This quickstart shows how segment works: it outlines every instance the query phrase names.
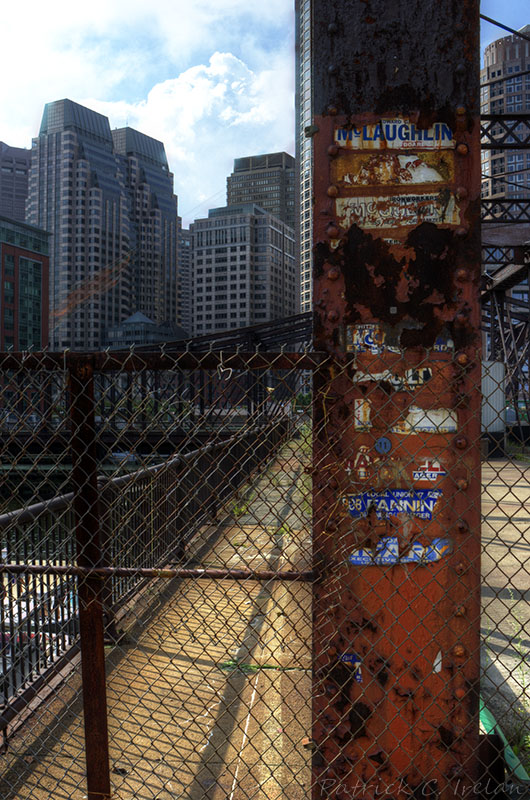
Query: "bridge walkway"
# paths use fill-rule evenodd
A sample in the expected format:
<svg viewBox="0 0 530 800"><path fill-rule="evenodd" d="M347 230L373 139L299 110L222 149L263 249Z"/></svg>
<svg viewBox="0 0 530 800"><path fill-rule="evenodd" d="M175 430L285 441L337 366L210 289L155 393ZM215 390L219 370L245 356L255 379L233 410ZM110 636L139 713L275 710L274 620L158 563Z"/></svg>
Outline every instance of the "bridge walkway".
<svg viewBox="0 0 530 800"><path fill-rule="evenodd" d="M118 645L107 648L107 697L113 797L117 800L168 800L175 797L191 800L307 798L310 784L310 751L303 746L310 729L311 633L311 585L297 582L175 579L152 582L118 625L125 631ZM202 566L222 566L272 570L309 569L311 561L309 478L303 471L301 442L287 443L270 466L227 510L221 523L204 528L190 547L190 562ZM68 800L86 797L83 722L79 665L19 731L10 736L0 783L0 796L5 800L40 799Z"/></svg>

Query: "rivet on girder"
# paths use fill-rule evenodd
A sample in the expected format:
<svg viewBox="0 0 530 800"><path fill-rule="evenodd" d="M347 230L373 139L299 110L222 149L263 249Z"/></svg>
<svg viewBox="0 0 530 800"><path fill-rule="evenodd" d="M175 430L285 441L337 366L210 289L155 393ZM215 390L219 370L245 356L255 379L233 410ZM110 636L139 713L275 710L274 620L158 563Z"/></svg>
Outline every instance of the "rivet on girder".
<svg viewBox="0 0 530 800"><path fill-rule="evenodd" d="M469 275L468 270L464 268L459 268L456 272L455 278L459 281L464 281L468 279Z"/></svg>
<svg viewBox="0 0 530 800"><path fill-rule="evenodd" d="M456 188L456 196L458 200L462 200L467 198L468 196L468 191L466 187L462 186Z"/></svg>
<svg viewBox="0 0 530 800"><path fill-rule="evenodd" d="M456 605L454 609L454 616L459 617L463 617L466 615L467 611L466 607L463 605Z"/></svg>
<svg viewBox="0 0 530 800"><path fill-rule="evenodd" d="M466 565L462 562L460 562L456 565L455 570L457 574L462 575L466 570Z"/></svg>
<svg viewBox="0 0 530 800"><path fill-rule="evenodd" d="M453 651L452 651L454 656L460 658L464 657L466 655L466 651L465 647L461 644L457 644L453 647Z"/></svg>
<svg viewBox="0 0 530 800"><path fill-rule="evenodd" d="M469 356L464 352L460 352L456 354L455 359L456 362L459 366L464 367L468 366L469 362Z"/></svg>
<svg viewBox="0 0 530 800"><path fill-rule="evenodd" d="M330 322L335 322L339 319L339 315L337 311L336 310L332 310L328 313L327 317Z"/></svg>
<svg viewBox="0 0 530 800"><path fill-rule="evenodd" d="M454 694L455 694L455 698L460 700L465 698L465 697L467 693L465 689L463 688L456 688Z"/></svg>
<svg viewBox="0 0 530 800"><path fill-rule="evenodd" d="M460 490L464 491L468 489L469 487L469 483L467 479L463 478L459 478L457 481L457 485Z"/></svg>
<svg viewBox="0 0 530 800"><path fill-rule="evenodd" d="M465 237L468 233L468 228L464 226L461 226L456 229L455 234L460 238L461 238Z"/></svg>
<svg viewBox="0 0 530 800"><path fill-rule="evenodd" d="M340 274L338 268L336 267L332 267L327 273L327 278L330 280L334 281L338 279Z"/></svg>
<svg viewBox="0 0 530 800"><path fill-rule="evenodd" d="M328 237L330 238L334 238L338 237L339 233L339 229L336 224L330 223L327 228L326 231Z"/></svg>
<svg viewBox="0 0 530 800"><path fill-rule="evenodd" d="M329 156L334 157L338 155L339 149L337 145L333 144L328 147L327 152Z"/></svg>
<svg viewBox="0 0 530 800"><path fill-rule="evenodd" d="M329 23L329 24L327 29L329 34L336 34L338 31L338 27L336 23L334 22Z"/></svg>
<svg viewBox="0 0 530 800"><path fill-rule="evenodd" d="M466 110L465 106L461 105L456 108L456 113L458 116L462 116L466 114ZM464 65L464 69L465 71L465 67Z"/></svg>
<svg viewBox="0 0 530 800"><path fill-rule="evenodd" d="M469 527L466 521L464 520L459 520L456 527L459 534L465 534L469 532Z"/></svg>
<svg viewBox="0 0 530 800"><path fill-rule="evenodd" d="M339 193L338 187L335 185L330 185L327 190L327 195L330 197L337 197Z"/></svg>
<svg viewBox="0 0 530 800"><path fill-rule="evenodd" d="M466 448L468 443L466 437L462 436L457 436L454 441L455 445L458 449L464 449Z"/></svg>
<svg viewBox="0 0 530 800"><path fill-rule="evenodd" d="M331 63L328 67L328 71L327 69L329 75L333 75L337 73L338 70L336 65L332 64Z"/></svg>
<svg viewBox="0 0 530 800"><path fill-rule="evenodd" d="M460 142L456 147L456 151L459 155L464 156L468 155L469 151L469 148L467 144L463 142Z"/></svg>
<svg viewBox="0 0 530 800"><path fill-rule="evenodd" d="M467 69L466 65L463 63L459 63L455 68L455 73L460 76L462 76L466 73Z"/></svg>
<svg viewBox="0 0 530 800"><path fill-rule="evenodd" d="M338 111L337 107L333 105L329 105L327 109L329 115L332 116L336 116L338 112Z"/></svg>

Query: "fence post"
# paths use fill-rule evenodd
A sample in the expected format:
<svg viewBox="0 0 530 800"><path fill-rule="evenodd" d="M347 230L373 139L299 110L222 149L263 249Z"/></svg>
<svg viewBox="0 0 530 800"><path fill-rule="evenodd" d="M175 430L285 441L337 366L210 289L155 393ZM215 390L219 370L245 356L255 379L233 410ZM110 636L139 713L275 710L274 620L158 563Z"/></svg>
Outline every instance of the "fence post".
<svg viewBox="0 0 530 800"><path fill-rule="evenodd" d="M79 618L81 647L82 679L88 800L103 800L110 797L110 779L104 641L103 605L102 600L103 582L101 578L89 576L78 579ZM93 362L90 357L69 355L68 360L69 370L72 467L73 506L75 518L78 566L88 568L102 565L102 557L99 526L96 443L94 415L94 373Z"/></svg>
<svg viewBox="0 0 530 800"><path fill-rule="evenodd" d="M367 796L453 798L459 792L479 794L478 725L480 597L480 227L479 0L386 2L382 0L313 0L313 123L306 132L314 141L314 257L315 349L330 354L330 366L320 371L315 401L315 554L321 570L314 597L313 799Z"/></svg>

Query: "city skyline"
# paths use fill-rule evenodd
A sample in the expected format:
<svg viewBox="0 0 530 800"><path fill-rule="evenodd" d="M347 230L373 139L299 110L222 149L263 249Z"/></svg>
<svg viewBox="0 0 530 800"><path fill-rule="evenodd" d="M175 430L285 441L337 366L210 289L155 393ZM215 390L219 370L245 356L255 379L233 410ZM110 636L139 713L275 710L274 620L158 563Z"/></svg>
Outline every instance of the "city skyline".
<svg viewBox="0 0 530 800"><path fill-rule="evenodd" d="M109 117L112 128L130 126L165 143L184 226L224 202L226 176L231 172L233 159L254 154L284 151L295 154L294 102L294 1L274 0L256 9L241 0L205 0L201 4L161 3L146 11L145 4L95 1L89 22L85 13L59 0L48 7L30 0L24 26L24 48L20 47L19 24L16 7L8 7L3 16L5 43L1 54L3 74L11 76L0 88L0 139L13 147L30 147L38 128L45 103L67 98ZM501 6L500 0L484 0L481 12L517 29L528 22L523 0ZM482 22L482 47L504 34L501 28ZM38 61L24 56L30 49Z"/></svg>

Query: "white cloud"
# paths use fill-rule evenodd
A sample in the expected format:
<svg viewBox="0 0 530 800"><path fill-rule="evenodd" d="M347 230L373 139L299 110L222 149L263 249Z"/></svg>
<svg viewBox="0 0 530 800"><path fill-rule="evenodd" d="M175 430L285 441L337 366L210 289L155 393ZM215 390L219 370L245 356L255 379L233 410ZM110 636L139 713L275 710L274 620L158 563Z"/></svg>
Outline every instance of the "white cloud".
<svg viewBox="0 0 530 800"><path fill-rule="evenodd" d="M288 58L277 57L266 71L255 73L233 54L215 52L207 63L189 68L174 79L165 81L153 87L145 100L138 103L104 102L88 98L83 103L108 116L114 128L128 124L164 142L172 170L175 174L175 188L178 195L180 212L190 221L189 212L204 200L218 193L212 205L224 205L226 176L231 172L234 158L257 153L284 149L292 152L294 145L294 127L292 93L292 70ZM207 204L191 216L206 215Z"/></svg>
<svg viewBox="0 0 530 800"><path fill-rule="evenodd" d="M257 152L294 148L292 101L294 53L292 42L293 3L289 0L271 0L257 5L241 0L161 0L147 5L144 0L91 0L90 7L65 0L27 0L22 21L19 7L11 3L2 9L2 47L0 51L0 69L4 78L0 85L0 138L9 144L28 147L38 133L44 103L67 97L108 115L112 126L129 124L163 141L175 176L175 184L183 213L217 192L215 203L222 204L226 175L231 172L233 158Z"/></svg>

